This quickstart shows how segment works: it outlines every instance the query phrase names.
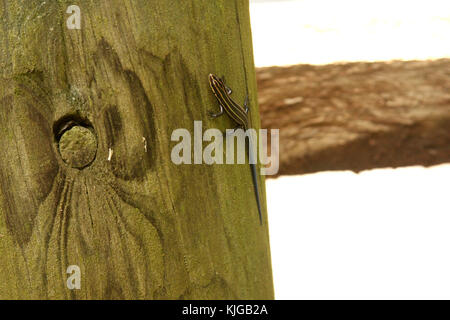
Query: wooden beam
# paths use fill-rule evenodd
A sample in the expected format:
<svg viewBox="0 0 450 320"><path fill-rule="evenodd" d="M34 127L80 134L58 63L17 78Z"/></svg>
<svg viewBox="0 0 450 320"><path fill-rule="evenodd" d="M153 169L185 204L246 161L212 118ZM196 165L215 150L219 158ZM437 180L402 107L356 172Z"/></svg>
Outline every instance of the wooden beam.
<svg viewBox="0 0 450 320"><path fill-rule="evenodd" d="M356 172L375 168L419 165L428 166L450 162L450 58L432 61L402 61L369 63L345 63L320 66L304 65L262 68L257 71L261 117L263 128L280 128L280 174L299 174L330 170L351 170Z"/></svg>

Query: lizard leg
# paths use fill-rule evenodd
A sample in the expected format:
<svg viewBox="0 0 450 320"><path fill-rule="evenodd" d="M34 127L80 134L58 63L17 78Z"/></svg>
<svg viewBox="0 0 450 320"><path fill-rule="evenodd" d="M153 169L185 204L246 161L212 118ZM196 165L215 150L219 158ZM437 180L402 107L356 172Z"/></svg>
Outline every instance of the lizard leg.
<svg viewBox="0 0 450 320"><path fill-rule="evenodd" d="M244 104L244 108L246 113L248 113L249 109L249 98L248 94L247 94Z"/></svg>
<svg viewBox="0 0 450 320"><path fill-rule="evenodd" d="M209 112L209 116L212 118L216 118L223 115L224 114L224 110L223 106L219 104L220 110L218 113Z"/></svg>
<svg viewBox="0 0 450 320"><path fill-rule="evenodd" d="M225 76L223 75L221 79L225 87L227 92L229 95L232 94L232 89L225 84Z"/></svg>

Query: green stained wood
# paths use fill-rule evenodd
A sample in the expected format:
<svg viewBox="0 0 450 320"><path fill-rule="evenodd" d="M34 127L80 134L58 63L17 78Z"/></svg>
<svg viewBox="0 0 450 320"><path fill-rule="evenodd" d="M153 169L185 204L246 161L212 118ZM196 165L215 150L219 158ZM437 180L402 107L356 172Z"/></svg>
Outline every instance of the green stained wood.
<svg viewBox="0 0 450 320"><path fill-rule="evenodd" d="M267 220L260 227L249 165L174 165L169 157L175 143L170 140L173 129L186 128L193 133L194 120L202 120L204 129L216 127L222 130L235 127L229 118L209 119L208 111L217 109L217 104L208 86L208 74L225 75L237 101L243 101L246 94L250 94L252 127L259 128L255 75L247 0L152 0L39 1L31 0L0 0L0 299L272 299L273 291ZM95 133L97 148L93 162L81 171L63 161L57 145L65 126L71 120ZM73 4L81 7L81 30L68 30L66 8ZM81 290L68 290L66 268L77 264L81 269ZM65 146L76 146L76 142L65 140ZM88 156L82 156L79 161L92 161ZM264 205L265 188L261 188Z"/></svg>

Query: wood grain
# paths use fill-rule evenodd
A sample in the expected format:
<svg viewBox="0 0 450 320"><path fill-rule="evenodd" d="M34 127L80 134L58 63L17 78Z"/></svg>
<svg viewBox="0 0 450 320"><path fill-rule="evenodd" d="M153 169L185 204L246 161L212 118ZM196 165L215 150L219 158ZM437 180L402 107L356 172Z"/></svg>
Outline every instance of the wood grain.
<svg viewBox="0 0 450 320"><path fill-rule="evenodd" d="M248 91L253 102L252 125L258 127L259 123L248 8L248 1L194 1L94 0L81 2L82 30L68 30L66 25L68 1L0 1L0 203L0 299L273 299L273 290L267 224L260 228L250 174L247 165L174 165L170 158L171 148L177 143L170 141L172 130L185 127L192 132L194 120L202 120L205 127L232 128L231 120L212 121L206 113L217 106L206 81L209 73L224 74L234 90L233 96L243 100ZM98 144L95 160L82 170L71 167L62 160L58 150L60 131L69 120L94 129ZM80 265L82 276L81 290L68 290L66 268L70 265Z"/></svg>

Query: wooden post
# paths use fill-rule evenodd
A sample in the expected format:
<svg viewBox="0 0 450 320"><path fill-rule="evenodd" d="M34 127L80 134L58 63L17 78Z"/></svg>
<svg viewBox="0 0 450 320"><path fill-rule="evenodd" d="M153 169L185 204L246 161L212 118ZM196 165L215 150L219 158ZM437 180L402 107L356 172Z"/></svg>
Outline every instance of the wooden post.
<svg viewBox="0 0 450 320"><path fill-rule="evenodd" d="M218 106L208 86L208 74L225 75L237 101L243 101L250 94L252 127L259 128L256 85L247 0L191 0L177 1L159 0L31 1L0 0L0 299L272 299L273 291L267 222L260 226L248 165L175 165L171 160L171 149L178 143L171 141L171 133L179 127L193 133L194 120L203 121L203 128L233 128L232 121L225 117L211 121L208 110L217 110ZM263 207L265 213L265 191L263 187Z"/></svg>

